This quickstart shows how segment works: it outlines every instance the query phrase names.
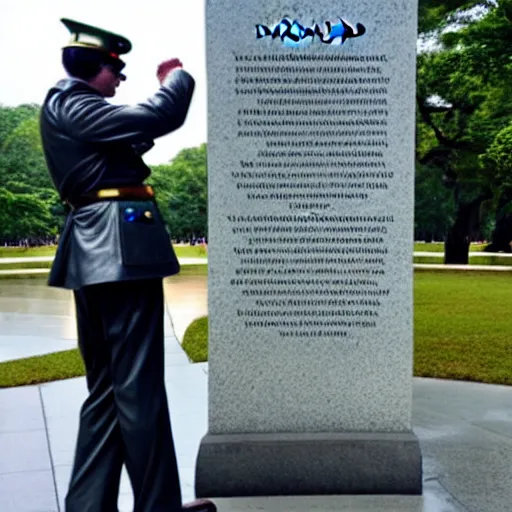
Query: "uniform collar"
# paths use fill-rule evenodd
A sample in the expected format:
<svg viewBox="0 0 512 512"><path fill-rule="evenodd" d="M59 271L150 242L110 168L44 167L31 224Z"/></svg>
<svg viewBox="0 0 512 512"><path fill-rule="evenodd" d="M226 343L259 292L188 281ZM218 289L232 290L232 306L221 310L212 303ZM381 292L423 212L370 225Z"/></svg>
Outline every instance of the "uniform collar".
<svg viewBox="0 0 512 512"><path fill-rule="evenodd" d="M100 92L89 84L89 83L82 79L75 77L69 77L61 80L56 84L55 88L63 91L76 90L87 90L87 91L101 96Z"/></svg>

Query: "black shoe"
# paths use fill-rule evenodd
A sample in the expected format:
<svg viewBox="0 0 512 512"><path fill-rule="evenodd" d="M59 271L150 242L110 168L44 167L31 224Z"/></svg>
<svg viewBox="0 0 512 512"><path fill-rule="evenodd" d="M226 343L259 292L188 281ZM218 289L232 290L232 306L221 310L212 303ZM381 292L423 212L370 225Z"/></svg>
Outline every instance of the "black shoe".
<svg viewBox="0 0 512 512"><path fill-rule="evenodd" d="M204 499L200 499L192 502L187 503L182 506L183 512L217 512L217 509L214 503L209 500Z"/></svg>

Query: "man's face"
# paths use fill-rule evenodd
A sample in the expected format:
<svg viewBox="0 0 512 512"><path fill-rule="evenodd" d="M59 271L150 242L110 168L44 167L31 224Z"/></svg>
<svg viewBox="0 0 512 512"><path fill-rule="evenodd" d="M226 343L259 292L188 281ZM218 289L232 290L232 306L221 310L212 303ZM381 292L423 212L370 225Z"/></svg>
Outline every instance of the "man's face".
<svg viewBox="0 0 512 512"><path fill-rule="evenodd" d="M105 97L113 97L116 93L116 89L119 85L121 81L121 74L117 72L110 65L104 65L99 74L90 81L90 84L96 89Z"/></svg>

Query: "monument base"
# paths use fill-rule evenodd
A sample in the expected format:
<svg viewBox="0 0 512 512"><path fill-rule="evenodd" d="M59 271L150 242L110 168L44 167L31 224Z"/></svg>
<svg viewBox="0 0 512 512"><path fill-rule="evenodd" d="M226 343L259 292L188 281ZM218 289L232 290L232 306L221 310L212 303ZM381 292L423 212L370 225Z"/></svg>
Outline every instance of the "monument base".
<svg viewBox="0 0 512 512"><path fill-rule="evenodd" d="M422 459L418 438L412 433L320 433L316 434L270 433L266 434L251 434L207 435L202 439L196 467L196 496L201 497L232 497L361 494L402 494L417 495L422 493Z"/></svg>

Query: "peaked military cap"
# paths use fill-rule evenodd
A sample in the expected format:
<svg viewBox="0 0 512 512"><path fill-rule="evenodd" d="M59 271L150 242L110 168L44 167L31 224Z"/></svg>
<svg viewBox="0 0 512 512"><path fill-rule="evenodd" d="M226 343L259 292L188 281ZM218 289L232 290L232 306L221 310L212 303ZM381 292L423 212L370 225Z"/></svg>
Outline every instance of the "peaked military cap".
<svg viewBox="0 0 512 512"><path fill-rule="evenodd" d="M126 38L117 34L89 25L65 18L62 18L61 21L68 29L72 36L70 42L63 48L76 47L82 47L100 50L105 52L114 58L119 59L119 55L126 54L131 50L132 46L131 42Z"/></svg>

